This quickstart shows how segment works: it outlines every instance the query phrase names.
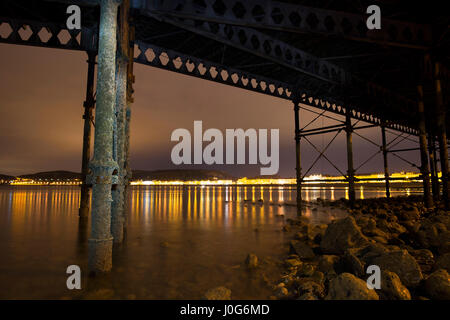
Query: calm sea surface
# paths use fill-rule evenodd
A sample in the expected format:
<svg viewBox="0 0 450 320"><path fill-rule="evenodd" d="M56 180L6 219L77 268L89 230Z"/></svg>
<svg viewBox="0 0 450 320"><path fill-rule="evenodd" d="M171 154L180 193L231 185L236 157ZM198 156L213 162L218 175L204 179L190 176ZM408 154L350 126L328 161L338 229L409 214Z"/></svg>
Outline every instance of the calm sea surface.
<svg viewBox="0 0 450 320"><path fill-rule="evenodd" d="M219 286L225 286L232 290L232 299L264 299L270 295L269 289L255 276L241 266L248 253L254 253L269 266L265 271L268 277L277 273L277 268L270 262L286 253L286 242L288 238L281 230L286 218L296 217L295 207L281 204L294 203L296 195L293 187L236 187L134 186L130 188L127 232L124 244L115 248L113 260L114 268L110 275L97 279L87 278L87 243L90 221L80 221L78 215L80 188L76 186L0 186L0 299L33 299L96 298L100 296L121 299L199 299L209 289ZM322 208L311 202L302 213L310 218L312 223L327 223L333 219L345 216L345 212L327 207ZM346 188L317 188L304 189L302 198L312 201L319 197L325 199L338 199L346 196ZM80 266L82 271L82 290L67 290L66 285L66 267L74 264ZM357 197L381 197L385 195L384 191L357 187ZM393 191L393 195L418 193L419 189L398 189ZM262 204L250 204L260 199L264 200Z"/></svg>

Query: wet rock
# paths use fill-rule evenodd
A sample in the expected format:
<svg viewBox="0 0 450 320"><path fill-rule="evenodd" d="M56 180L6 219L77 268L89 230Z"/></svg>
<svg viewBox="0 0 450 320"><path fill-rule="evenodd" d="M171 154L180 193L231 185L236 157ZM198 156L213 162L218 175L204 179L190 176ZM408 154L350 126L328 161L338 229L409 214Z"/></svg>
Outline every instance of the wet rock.
<svg viewBox="0 0 450 320"><path fill-rule="evenodd" d="M420 218L420 213L418 209L419 208L413 207L411 208L402 210L398 212L397 213L398 218L401 220L416 220Z"/></svg>
<svg viewBox="0 0 450 320"><path fill-rule="evenodd" d="M285 225L282 227L282 231L285 232L289 232L291 229L290 225Z"/></svg>
<svg viewBox="0 0 450 320"><path fill-rule="evenodd" d="M294 268L299 266L303 263L298 259L286 259L285 261L285 265L289 268L295 267Z"/></svg>
<svg viewBox="0 0 450 320"><path fill-rule="evenodd" d="M249 253L245 261L245 265L250 269L253 269L258 267L258 259L256 255L252 253Z"/></svg>
<svg viewBox="0 0 450 320"><path fill-rule="evenodd" d="M417 286L422 279L422 273L420 268L416 260L409 254L407 250L396 250L387 252L373 259L371 264L378 265L383 272L387 270L396 273L400 278L402 283L409 287L413 287Z"/></svg>
<svg viewBox="0 0 450 320"><path fill-rule="evenodd" d="M298 269L297 274L297 276L302 277L310 277L314 275L315 269L313 265L307 263L303 263Z"/></svg>
<svg viewBox="0 0 450 320"><path fill-rule="evenodd" d="M442 254L450 252L450 231L447 230L446 223L438 222L434 219L427 219L420 224L418 230L416 234L418 241L423 248L434 248Z"/></svg>
<svg viewBox="0 0 450 320"><path fill-rule="evenodd" d="M377 227L381 230L386 233L394 234L396 235L401 234L407 231L405 227L400 224L396 222L389 222L385 220L378 220L377 223Z"/></svg>
<svg viewBox="0 0 450 320"><path fill-rule="evenodd" d="M433 266L435 262L433 253L430 250L426 249L422 249L414 250L408 250L408 252L415 258L419 265L422 271L427 273L431 271Z"/></svg>
<svg viewBox="0 0 450 320"><path fill-rule="evenodd" d="M425 291L431 298L439 300L450 300L450 277L447 271L443 269L439 269L431 274L425 281Z"/></svg>
<svg viewBox="0 0 450 320"><path fill-rule="evenodd" d="M304 259L308 260L309 259L313 259L315 256L313 251L310 246L309 246L305 243L303 241L295 240L291 240L290 243L290 249L291 253L298 255L300 259Z"/></svg>
<svg viewBox="0 0 450 320"><path fill-rule="evenodd" d="M381 300L411 300L411 295L409 291L402 283L398 275L393 272L385 270L381 274L381 289L377 291L379 295Z"/></svg>
<svg viewBox="0 0 450 320"><path fill-rule="evenodd" d="M367 243L368 239L363 235L360 229L357 225L353 217L350 216L343 219L336 220L331 223L326 230L321 242L320 247L324 253L339 254L343 253L346 249L355 247L359 247Z"/></svg>
<svg viewBox="0 0 450 320"><path fill-rule="evenodd" d="M368 288L366 282L360 279L349 273L342 273L342 274L331 280L329 286L328 295L326 296L326 300L377 300L379 299L378 295L375 291Z"/></svg>
<svg viewBox="0 0 450 320"><path fill-rule="evenodd" d="M275 291L274 293L277 298L280 299L287 297L289 293L287 289L284 284L285 283L280 283L275 287Z"/></svg>
<svg viewBox="0 0 450 320"><path fill-rule="evenodd" d="M344 270L353 274L357 276L357 277L361 277L365 275L364 265L360 260L352 251L353 250L346 250L346 251L342 259L343 263Z"/></svg>
<svg viewBox="0 0 450 320"><path fill-rule="evenodd" d="M231 300L231 290L227 289L226 287L220 286L209 290L205 293L204 298L207 300Z"/></svg>
<svg viewBox="0 0 450 320"><path fill-rule="evenodd" d="M297 289L300 296L308 293L316 297L323 297L324 293L324 286L310 279L302 279L298 282Z"/></svg>
<svg viewBox="0 0 450 320"><path fill-rule="evenodd" d="M450 253L446 253L438 258L435 265L434 264L433 270L444 269L448 272L450 272Z"/></svg>
<svg viewBox="0 0 450 320"><path fill-rule="evenodd" d="M303 294L297 299L300 300L318 300L318 298L313 294L309 292L307 292Z"/></svg>
<svg viewBox="0 0 450 320"><path fill-rule="evenodd" d="M317 265L318 270L326 274L329 274L336 273L336 268L338 264L340 259L338 256L334 255L323 255L319 258L318 263L318 267Z"/></svg>

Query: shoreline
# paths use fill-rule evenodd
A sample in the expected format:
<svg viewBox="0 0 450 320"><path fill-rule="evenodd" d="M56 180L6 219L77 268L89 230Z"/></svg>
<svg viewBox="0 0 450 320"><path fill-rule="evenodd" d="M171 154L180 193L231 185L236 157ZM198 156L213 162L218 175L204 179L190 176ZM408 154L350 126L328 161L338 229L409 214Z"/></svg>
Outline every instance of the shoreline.
<svg viewBox="0 0 450 320"><path fill-rule="evenodd" d="M287 220L282 230L290 237L285 249L289 251L278 264L284 269L278 278L267 283L272 286L273 294L268 299L329 300L405 300L450 299L450 216L440 204L430 209L425 209L420 196L400 196L393 198L375 198L356 201L353 209L348 208L346 200L329 201L320 199L310 202L325 207L346 209L349 215L345 218L333 220L330 224L312 225L305 216ZM379 266L381 273L381 289L368 289L366 282L370 274L366 269L371 265ZM250 253L246 262L248 268L255 268L255 258Z"/></svg>

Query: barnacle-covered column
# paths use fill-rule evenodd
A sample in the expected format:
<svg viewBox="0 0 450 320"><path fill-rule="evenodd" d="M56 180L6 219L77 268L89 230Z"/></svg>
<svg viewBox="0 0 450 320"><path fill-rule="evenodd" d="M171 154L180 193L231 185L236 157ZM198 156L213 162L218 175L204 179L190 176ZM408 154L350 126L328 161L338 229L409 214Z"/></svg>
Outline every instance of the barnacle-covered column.
<svg viewBox="0 0 450 320"><path fill-rule="evenodd" d="M128 65L132 58L130 57L129 16L129 0L124 0L119 10L119 18L118 39L116 63L117 68L116 73L116 131L115 152L114 157L118 165L118 181L117 185L113 186L112 196L113 200L112 204L111 221L111 230L115 243L120 243L123 241L124 226L124 208L125 186L127 182L126 178L127 174L125 165L126 155L125 146L127 138L125 129L126 125L126 115L128 104L127 102L128 88L127 84L128 80Z"/></svg>
<svg viewBox="0 0 450 320"><path fill-rule="evenodd" d="M300 125L299 112L299 102L295 99L293 100L294 106L295 130L295 134L296 156L296 188L297 194L296 198L297 206L297 213L301 215L302 199L302 186L301 163L301 149L300 145L301 135Z"/></svg>
<svg viewBox="0 0 450 320"><path fill-rule="evenodd" d="M449 170L448 151L446 129L446 113L444 104L441 80L441 74L440 65L437 61L434 65L434 75L436 95L437 123L439 146L440 158L442 177L442 198L444 202L446 210L450 210L450 201L449 178Z"/></svg>
<svg viewBox="0 0 450 320"><path fill-rule="evenodd" d="M123 239L123 225L124 219L123 215L124 203L124 178L126 174L124 166L125 155L124 153L125 127L126 98L126 86L127 64L127 60L123 57L119 53L117 57L116 84L116 123L115 134L116 138L115 145L115 154L114 159L116 160L118 167L117 184L113 186L112 193L111 222L111 231L115 243L121 243Z"/></svg>
<svg viewBox="0 0 450 320"><path fill-rule="evenodd" d="M389 174L388 163L388 159L387 157L388 153L386 141L386 126L384 122L381 126L382 138L382 147L383 161L384 167L385 183L386 197L389 198L390 196L390 182L389 178L390 178Z"/></svg>
<svg viewBox="0 0 450 320"><path fill-rule="evenodd" d="M116 36L118 0L101 0L100 13L100 24L98 58L97 93L95 120L94 154L90 163L91 175L89 179L92 184L92 219L91 236L89 240L89 271L94 273L111 271L112 263L112 245L113 239L111 235L111 191L112 185L117 183L118 166L113 157L113 132L116 95L115 81L116 61Z"/></svg>
<svg viewBox="0 0 450 320"><path fill-rule="evenodd" d="M346 125L345 132L346 130L347 152L347 165L348 163L347 170L348 180L349 194L349 198L350 206L353 207L355 202L355 181L354 172L355 174L353 163L353 154L352 135L353 129L351 121L351 116L349 108L346 113Z"/></svg>
<svg viewBox="0 0 450 320"><path fill-rule="evenodd" d="M429 156L428 155L427 141L425 120L424 105L424 98L423 85L419 84L417 87L418 93L418 102L419 124L419 140L420 146L421 168L421 172L423 181L424 195L424 203L427 208L431 207L433 205L433 201L430 190L430 173L428 161Z"/></svg>
<svg viewBox="0 0 450 320"><path fill-rule="evenodd" d="M83 117L84 121L83 140L82 163L82 178L80 202L79 215L81 217L87 217L89 212L89 199L90 201L89 192L89 186L86 180L88 175L90 154L91 132L91 127L92 115L95 103L94 92L95 61L97 53L94 51L88 51L88 69L86 93L86 99L84 103L85 111Z"/></svg>

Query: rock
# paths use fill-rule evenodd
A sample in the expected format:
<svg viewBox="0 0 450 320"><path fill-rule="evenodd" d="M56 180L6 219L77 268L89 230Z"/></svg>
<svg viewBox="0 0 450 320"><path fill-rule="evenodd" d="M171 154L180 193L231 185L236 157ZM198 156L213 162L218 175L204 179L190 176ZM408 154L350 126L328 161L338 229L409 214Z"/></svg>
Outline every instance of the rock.
<svg viewBox="0 0 450 320"><path fill-rule="evenodd" d="M258 265L258 259L256 255L251 253L249 253L245 261L245 265L250 269L253 269L257 267Z"/></svg>
<svg viewBox="0 0 450 320"><path fill-rule="evenodd" d="M301 265L303 263L298 259L286 259L285 262L286 266L289 267L297 267Z"/></svg>
<svg viewBox="0 0 450 320"><path fill-rule="evenodd" d="M285 232L289 232L291 229L290 225L285 225L282 227L282 231Z"/></svg>
<svg viewBox="0 0 450 320"><path fill-rule="evenodd" d="M297 299L300 300L318 300L318 298L313 294L309 292L307 292L303 294Z"/></svg>
<svg viewBox="0 0 450 320"><path fill-rule="evenodd" d="M381 274L381 289L377 290L381 299L386 300L411 300L411 296L409 290L402 284L400 279L396 273L390 271L384 270Z"/></svg>
<svg viewBox="0 0 450 320"><path fill-rule="evenodd" d="M371 264L378 265L383 272L387 270L396 273L400 278L402 283L409 287L413 287L417 286L422 279L422 273L420 268L416 260L409 254L407 250L396 250L387 252L377 257L373 258Z"/></svg>
<svg viewBox="0 0 450 320"><path fill-rule="evenodd" d="M215 288L214 288L207 291L204 296L206 300L231 300L231 290L227 289L226 287L220 286Z"/></svg>
<svg viewBox="0 0 450 320"><path fill-rule="evenodd" d="M306 259L304 260L312 259L315 257L314 253L310 246L303 242L298 240L291 240L290 243L290 249L291 253L298 255L300 259Z"/></svg>
<svg viewBox="0 0 450 320"><path fill-rule="evenodd" d="M343 263L343 267L345 271L349 272L357 276L358 277L363 277L365 274L364 265L354 253L350 250L346 250L346 251L342 259Z"/></svg>
<svg viewBox="0 0 450 320"><path fill-rule="evenodd" d="M317 283L314 281L307 278L306 279L302 279L298 282L297 289L300 296L304 294L308 293L316 297L323 297L324 293L324 286L321 284Z"/></svg>
<svg viewBox="0 0 450 320"><path fill-rule="evenodd" d="M305 263L304 263L298 268L297 275L297 276L302 277L310 277L314 275L315 269L313 265Z"/></svg>
<svg viewBox="0 0 450 320"><path fill-rule="evenodd" d="M325 274L336 273L336 268L340 260L338 256L334 255L322 255L319 259L317 269Z"/></svg>
<svg viewBox="0 0 450 320"><path fill-rule="evenodd" d="M343 219L335 220L330 224L326 230L321 242L320 247L324 253L339 254L343 253L346 249L355 247L359 247L367 243L368 239L363 235L360 229L357 225L353 217L350 216Z"/></svg>
<svg viewBox="0 0 450 320"><path fill-rule="evenodd" d="M427 219L421 223L416 234L419 242L422 248L435 248L440 254L449 253L450 251L450 231L447 230L446 224L440 222L436 222L435 219Z"/></svg>
<svg viewBox="0 0 450 320"><path fill-rule="evenodd" d="M418 263L420 267L422 272L426 272L427 273L431 271L434 264L435 263L433 254L430 250L426 249L420 249L418 250L408 250L409 253L415 258Z"/></svg>
<svg viewBox="0 0 450 320"><path fill-rule="evenodd" d="M448 272L450 272L450 253L445 253L447 254L444 254L438 258L433 268L433 270L444 269Z"/></svg>
<svg viewBox="0 0 450 320"><path fill-rule="evenodd" d="M412 208L399 211L397 214L400 220L405 220L407 221L412 220L416 220L420 218L420 214L419 210L415 207L412 207Z"/></svg>
<svg viewBox="0 0 450 320"><path fill-rule="evenodd" d="M329 286L328 294L325 299L328 300L377 300L379 299L378 295L375 291L368 288L366 282L360 279L349 273L342 273L342 274L331 280Z"/></svg>
<svg viewBox="0 0 450 320"><path fill-rule="evenodd" d="M281 299L287 297L289 293L286 287L284 286L277 286L275 290L275 296L279 299Z"/></svg>
<svg viewBox="0 0 450 320"><path fill-rule="evenodd" d="M432 298L438 300L450 300L450 277L447 271L443 269L439 269L431 274L425 281L425 290L428 295Z"/></svg>

